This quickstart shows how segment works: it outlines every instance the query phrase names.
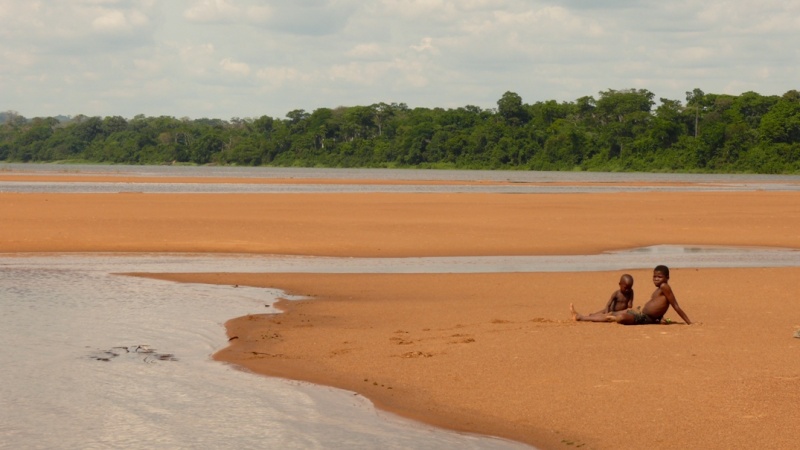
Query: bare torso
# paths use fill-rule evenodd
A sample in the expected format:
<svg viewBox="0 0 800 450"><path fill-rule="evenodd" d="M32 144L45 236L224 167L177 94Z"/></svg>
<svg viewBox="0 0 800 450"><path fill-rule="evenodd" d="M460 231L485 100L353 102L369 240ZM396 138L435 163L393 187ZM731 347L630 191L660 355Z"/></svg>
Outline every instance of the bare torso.
<svg viewBox="0 0 800 450"><path fill-rule="evenodd" d="M657 318L661 317L668 311L670 304L660 285L653 293L650 300L642 307L642 313L646 314L651 317Z"/></svg>
<svg viewBox="0 0 800 450"><path fill-rule="evenodd" d="M624 311L631 307L632 307L633 291L634 290L630 290L626 293L624 293L618 289L615 293L608 312L615 312Z"/></svg>

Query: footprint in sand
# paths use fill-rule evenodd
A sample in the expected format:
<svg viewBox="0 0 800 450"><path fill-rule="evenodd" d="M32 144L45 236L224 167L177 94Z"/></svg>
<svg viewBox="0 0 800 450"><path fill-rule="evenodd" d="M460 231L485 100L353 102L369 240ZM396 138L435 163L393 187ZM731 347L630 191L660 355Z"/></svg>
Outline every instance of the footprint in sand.
<svg viewBox="0 0 800 450"><path fill-rule="evenodd" d="M469 343L475 342L475 338L469 337L469 335L459 334L455 334L450 337L462 338L464 339L458 339L454 341L450 341L450 344Z"/></svg>
<svg viewBox="0 0 800 450"><path fill-rule="evenodd" d="M416 351L412 351L414 352L407 352L400 355L400 357L405 358L428 358L433 356L433 354L428 352Z"/></svg>

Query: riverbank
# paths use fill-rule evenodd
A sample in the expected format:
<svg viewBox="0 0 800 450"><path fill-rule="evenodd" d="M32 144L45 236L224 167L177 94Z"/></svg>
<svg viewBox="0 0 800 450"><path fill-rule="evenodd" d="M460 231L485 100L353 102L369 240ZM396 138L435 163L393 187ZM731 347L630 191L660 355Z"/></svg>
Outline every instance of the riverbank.
<svg viewBox="0 0 800 450"><path fill-rule="evenodd" d="M637 327L571 322L567 306L572 301L581 312L600 309L615 286L620 272L481 274L193 274L156 276L177 281L277 287L316 300L283 302L284 315L246 316L226 323L232 345L214 357L260 373L330 385L361 393L386 410L443 427L506 437L549 449L585 445L581 448L790 448L796 440L794 425L800 417L795 404L800 400L800 342L790 336L800 320L790 309L797 302L787 282L800 276L799 268L775 269L679 269L672 272L672 285L682 307L697 324ZM628 270L635 277L636 304L643 304L652 291L651 270ZM666 317L681 320L672 310Z"/></svg>
<svg viewBox="0 0 800 450"><path fill-rule="evenodd" d="M341 387L366 395L380 407L439 426L506 437L548 448L579 446L583 448L785 448L794 445L800 387L800 341L790 336L799 323L791 284L800 269L675 269L670 281L683 308L698 325L634 327L570 322L568 308L570 301L582 312L600 309L615 288L620 272L538 274L164 274L151 276L179 281L276 287L314 300L283 302L280 316L255 315L231 320L227 325L232 345L215 356L261 373ZM534 195L462 194L0 194L0 244L5 252L204 252L386 257L455 255L583 254L661 244L800 247L800 210L786 207L798 201L796 192L745 192L540 194ZM634 268L636 304L642 304L653 290L650 268Z"/></svg>

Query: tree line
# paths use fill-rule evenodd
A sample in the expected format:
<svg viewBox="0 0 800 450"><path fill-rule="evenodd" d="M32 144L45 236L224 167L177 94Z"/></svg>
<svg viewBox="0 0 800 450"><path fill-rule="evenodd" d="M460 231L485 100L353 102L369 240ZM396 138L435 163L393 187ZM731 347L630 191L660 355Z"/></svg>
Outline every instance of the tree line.
<svg viewBox="0 0 800 450"><path fill-rule="evenodd" d="M740 95L708 94L699 89L687 92L685 102L660 98L657 106L652 92L644 89L602 90L597 97L585 96L571 102L544 101L526 105L518 94L506 91L491 110L469 105L457 108L414 108L398 103L290 111L285 118L179 119L170 116L148 117L141 114L129 119L118 116L96 117L40 117L29 119L11 111L0 114L0 159L9 162L85 162L139 164L204 164L270 166L558 170L702 172L800 173L800 92L792 89L781 96L764 96L751 91Z"/></svg>

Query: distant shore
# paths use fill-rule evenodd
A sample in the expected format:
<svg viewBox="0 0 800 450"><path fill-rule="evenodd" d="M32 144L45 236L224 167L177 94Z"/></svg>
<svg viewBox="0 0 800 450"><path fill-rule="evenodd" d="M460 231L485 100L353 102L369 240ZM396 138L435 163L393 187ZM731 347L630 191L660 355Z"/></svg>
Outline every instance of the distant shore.
<svg viewBox="0 0 800 450"><path fill-rule="evenodd" d="M598 272L564 273L444 274L227 274L150 274L146 276L179 281L275 287L313 300L281 302L284 314L237 317L226 324L232 344L214 357L261 373L340 387L366 395L382 408L438 426L510 438L545 448L735 448L740 447L789 448L797 444L794 429L800 417L800 341L791 335L800 324L792 282L800 277L800 268L742 269L674 269L671 283L682 306L696 325L630 327L570 322L568 303L585 313L601 308L616 285L620 272L597 268ZM800 212L797 192L746 192L550 194L521 195L476 194L0 194L0 248L5 252L208 252L381 257L562 254L576 255L661 244L800 247ZM650 269L630 269L635 279L636 304L642 305L653 290ZM89 180L77 174L71 181Z"/></svg>

